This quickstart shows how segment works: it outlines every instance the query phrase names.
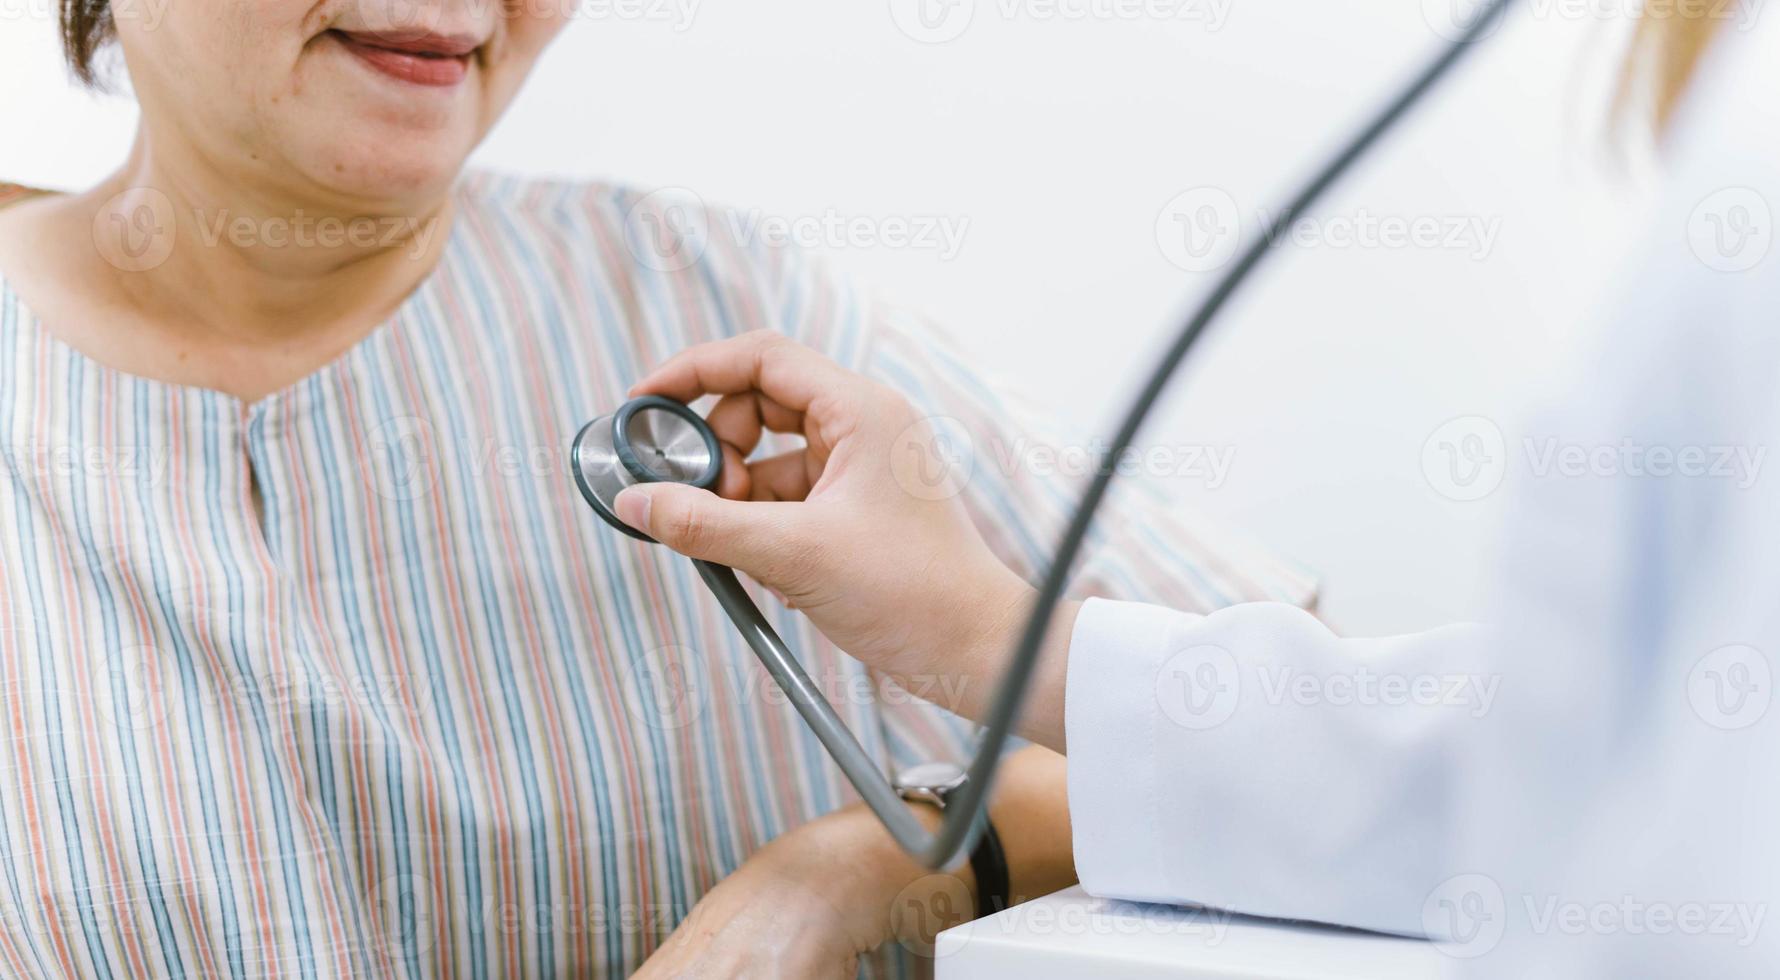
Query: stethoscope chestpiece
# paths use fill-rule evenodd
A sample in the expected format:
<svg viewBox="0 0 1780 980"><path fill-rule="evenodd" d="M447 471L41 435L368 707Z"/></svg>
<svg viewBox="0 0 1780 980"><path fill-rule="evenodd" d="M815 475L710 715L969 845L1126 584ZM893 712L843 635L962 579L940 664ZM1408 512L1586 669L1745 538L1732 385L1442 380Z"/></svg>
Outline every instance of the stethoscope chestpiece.
<svg viewBox="0 0 1780 980"><path fill-rule="evenodd" d="M628 401L614 414L594 419L581 429L571 447L570 465L576 484L593 510L610 525L636 539L654 543L654 539L618 519L613 503L624 488L644 483L679 483L710 490L716 487L723 466L720 443L708 424L687 405L661 396L645 396Z"/></svg>
<svg viewBox="0 0 1780 980"><path fill-rule="evenodd" d="M644 483L681 483L709 490L716 488L722 467L722 447L707 423L684 404L662 397L648 396L629 401L612 415L598 418L584 426L571 445L571 468L576 485L596 513L609 525L639 541L655 543L654 539L621 521L615 513L615 499L624 489ZM914 841L926 833L880 768L879 760L863 747L749 595L732 569L709 561L692 560L698 574L775 683L782 690L858 792L901 841Z"/></svg>

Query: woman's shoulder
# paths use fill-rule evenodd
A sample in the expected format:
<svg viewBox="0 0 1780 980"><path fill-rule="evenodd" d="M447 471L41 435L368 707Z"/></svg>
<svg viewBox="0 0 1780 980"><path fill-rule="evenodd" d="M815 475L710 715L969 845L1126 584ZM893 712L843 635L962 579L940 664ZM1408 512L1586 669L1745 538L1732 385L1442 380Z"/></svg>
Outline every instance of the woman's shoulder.
<svg viewBox="0 0 1780 980"><path fill-rule="evenodd" d="M21 268L40 265L45 256L41 241L44 236L43 205L56 196L53 192L35 187L0 181L0 294L15 289L8 272L17 273Z"/></svg>
<svg viewBox="0 0 1780 980"><path fill-rule="evenodd" d="M459 206L487 216L501 215L582 228L590 221L615 228L627 228L666 214L672 225L707 224L726 209L710 205L691 189L674 187L643 187L605 181L524 176L485 170L467 171L458 185Z"/></svg>
<svg viewBox="0 0 1780 980"><path fill-rule="evenodd" d="M546 275L594 280L600 292L636 306L644 320L682 324L689 332L680 345L763 327L777 330L853 364L864 343L849 341L870 325L870 295L819 257L809 254L790 236L777 233L774 219L762 211L713 203L694 190L682 187L642 187L602 181L543 179L472 170L459 183L460 234L466 237L457 247L476 248L491 269L518 256Z"/></svg>
<svg viewBox="0 0 1780 980"><path fill-rule="evenodd" d="M622 199L632 192L622 185L603 181L530 176L482 169L465 171L458 184L459 204L478 210L493 210L530 215L549 215L553 213L572 212Z"/></svg>
<svg viewBox="0 0 1780 980"><path fill-rule="evenodd" d="M800 290L810 278L829 275L831 271L782 236L776 236L760 212L715 204L686 187L641 187L601 181L526 177L472 170L459 183L459 207L474 242L485 249L506 254L528 250L539 257L569 261L567 268L599 269L602 276L617 276L639 285L652 284L710 290L775 306L785 290Z"/></svg>
<svg viewBox="0 0 1780 980"><path fill-rule="evenodd" d="M0 208L21 200L39 195L46 192L39 189L23 185L0 181Z"/></svg>
<svg viewBox="0 0 1780 980"><path fill-rule="evenodd" d="M474 170L466 174L459 184L459 206L487 235L540 237L559 249L597 249L639 275L671 275L689 273L726 280L735 275L749 280L764 273L770 278L798 259L770 235L756 233L760 223L739 209L710 202L693 189L682 187L644 187L604 181L530 177Z"/></svg>
<svg viewBox="0 0 1780 980"><path fill-rule="evenodd" d="M4 234L12 226L24 224L21 215L33 209L23 206L25 201L48 197L51 192L37 188L4 181L0 181L0 234Z"/></svg>

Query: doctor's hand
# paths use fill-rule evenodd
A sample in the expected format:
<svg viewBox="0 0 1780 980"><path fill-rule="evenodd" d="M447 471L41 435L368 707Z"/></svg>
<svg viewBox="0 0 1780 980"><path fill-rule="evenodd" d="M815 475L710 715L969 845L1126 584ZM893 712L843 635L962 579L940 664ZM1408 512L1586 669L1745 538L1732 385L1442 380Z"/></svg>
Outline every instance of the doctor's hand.
<svg viewBox="0 0 1780 980"><path fill-rule="evenodd" d="M681 485L655 484L626 488L614 502L619 517L682 554L737 568L778 593L845 652L904 683L948 679L920 688L941 690L942 707L979 718L1036 592L991 552L955 495L913 494L895 477L894 462L929 450L927 423L902 395L774 332L761 331L688 349L669 360L636 385L630 395L661 395L687 402L711 394L720 396L707 420L724 446L724 473L716 494ZM1061 747L1062 666L1075 607L1060 610L1050 634L1051 646L1022 733L1051 747ZM802 435L804 447L765 459L749 460L766 430Z"/></svg>

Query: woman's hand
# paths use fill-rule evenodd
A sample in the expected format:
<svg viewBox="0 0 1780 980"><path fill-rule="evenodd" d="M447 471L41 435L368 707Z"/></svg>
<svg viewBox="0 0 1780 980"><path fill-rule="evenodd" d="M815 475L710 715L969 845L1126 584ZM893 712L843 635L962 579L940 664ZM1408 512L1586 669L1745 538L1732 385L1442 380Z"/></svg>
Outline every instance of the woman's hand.
<svg viewBox="0 0 1780 980"><path fill-rule="evenodd" d="M932 461L932 433L914 408L899 394L775 333L762 331L695 347L675 356L636 385L631 395L663 395L687 402L710 393L721 396L707 419L724 447L725 465L719 496L681 485L656 484L625 489L614 504L621 518L682 554L741 569L779 594L846 652L904 682L944 678L948 683L926 685L947 708L977 716L1035 593L990 551L954 494L911 493L897 473ZM1053 650L1050 680L1041 674L1033 715L1055 718L1026 733L1056 747L1061 744L1061 654ZM804 448L749 463L764 430L803 435ZM1053 646L1065 651L1074 611L1071 607L1052 625Z"/></svg>
<svg viewBox="0 0 1780 980"><path fill-rule="evenodd" d="M687 978L785 978L789 980L849 980L856 975L858 956L897 938L917 950L927 949L939 930L967 919L973 886L967 869L957 875L928 873L902 854L868 810L856 806L805 825L768 844L706 895L635 976L641 980L683 980ZM936 825L938 813L921 808L917 814ZM899 906L913 903L922 914L899 914Z"/></svg>
<svg viewBox="0 0 1780 980"><path fill-rule="evenodd" d="M792 980L846 980L855 976L860 949L848 930L845 914L814 892L807 883L773 866L772 860L755 857L705 895L636 975L639 980L684 980L688 978L788 978Z"/></svg>

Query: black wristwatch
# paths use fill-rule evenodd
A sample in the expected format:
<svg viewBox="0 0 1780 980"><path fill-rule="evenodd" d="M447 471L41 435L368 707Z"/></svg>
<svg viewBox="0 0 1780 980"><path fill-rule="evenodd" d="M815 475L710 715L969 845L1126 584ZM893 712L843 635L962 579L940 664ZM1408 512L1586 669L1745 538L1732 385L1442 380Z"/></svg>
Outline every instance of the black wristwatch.
<svg viewBox="0 0 1780 980"><path fill-rule="evenodd" d="M976 882L976 917L980 918L1007 908L1010 902L1009 870L1005 853L994 826L985 812L981 818L986 826L969 860ZM964 768L954 764L940 762L918 765L898 773L894 783L896 790L904 800L924 802L944 810L950 797L959 791L969 780Z"/></svg>

